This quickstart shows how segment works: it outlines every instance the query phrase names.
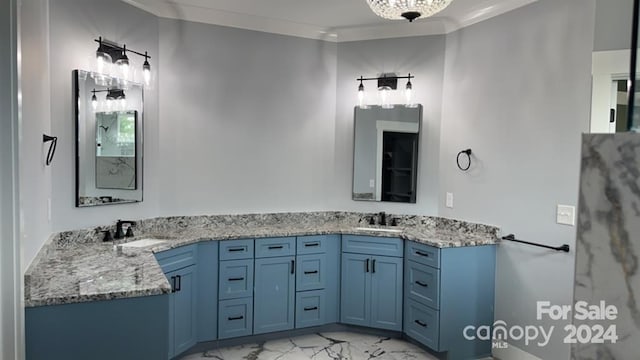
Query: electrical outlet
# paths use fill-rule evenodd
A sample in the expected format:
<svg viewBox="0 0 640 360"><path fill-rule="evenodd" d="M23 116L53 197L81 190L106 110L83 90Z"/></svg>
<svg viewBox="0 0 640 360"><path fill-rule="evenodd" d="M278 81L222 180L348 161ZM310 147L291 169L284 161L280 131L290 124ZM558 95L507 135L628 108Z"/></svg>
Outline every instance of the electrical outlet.
<svg viewBox="0 0 640 360"><path fill-rule="evenodd" d="M369 182L369 184L370 188L376 187L375 186L375 181L374 179L370 179Z"/></svg>
<svg viewBox="0 0 640 360"><path fill-rule="evenodd" d="M452 208L454 207L453 202L453 193L447 192L446 195L446 207L448 208Z"/></svg>
<svg viewBox="0 0 640 360"><path fill-rule="evenodd" d="M575 226L575 206L563 205L557 205L557 223L560 224L572 226Z"/></svg>

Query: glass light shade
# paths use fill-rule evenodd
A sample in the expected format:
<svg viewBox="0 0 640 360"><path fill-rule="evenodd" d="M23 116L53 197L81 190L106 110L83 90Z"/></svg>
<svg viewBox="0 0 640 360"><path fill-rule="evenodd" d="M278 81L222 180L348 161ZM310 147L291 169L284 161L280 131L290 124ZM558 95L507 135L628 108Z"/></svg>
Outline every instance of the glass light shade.
<svg viewBox="0 0 640 360"><path fill-rule="evenodd" d="M447 7L453 0L367 0L368 4L374 13L382 18L394 20L407 20L412 21L417 18L423 18L435 15Z"/></svg>
<svg viewBox="0 0 640 360"><path fill-rule="evenodd" d="M144 70L143 68L143 73L144 81L146 86L149 86L151 81L151 73L150 69L146 68Z"/></svg>
<svg viewBox="0 0 640 360"><path fill-rule="evenodd" d="M393 108L393 105L390 105L388 102L389 93L391 89L388 87L384 86L379 88L379 91L381 103L381 107L387 109Z"/></svg>
<svg viewBox="0 0 640 360"><path fill-rule="evenodd" d="M364 87L362 83L361 83L358 88L358 103L360 108L363 108L364 106L364 100L365 96Z"/></svg>
<svg viewBox="0 0 640 360"><path fill-rule="evenodd" d="M412 84L410 80L409 80L406 86L405 93L405 98L407 107L408 106L412 105L413 99L413 93Z"/></svg>

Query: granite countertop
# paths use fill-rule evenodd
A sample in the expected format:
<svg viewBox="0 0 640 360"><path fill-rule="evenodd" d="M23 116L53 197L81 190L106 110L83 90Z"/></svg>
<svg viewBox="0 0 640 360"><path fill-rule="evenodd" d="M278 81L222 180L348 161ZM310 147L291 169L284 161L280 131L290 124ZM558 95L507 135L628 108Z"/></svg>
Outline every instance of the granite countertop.
<svg viewBox="0 0 640 360"><path fill-rule="evenodd" d="M356 229L362 227L372 228L376 226L364 225L362 216L356 221L330 221L323 212L321 221L314 225L313 219L300 220L297 213L291 221L279 221L275 224L268 221L228 221L229 217L225 217L223 224L213 227L200 223L211 219L191 218L165 218L161 224L157 219L141 224L140 235L126 241L147 238L167 240L160 244L141 248L122 248L118 246L121 242L102 242L95 237L105 227L84 231L54 234L40 252L25 274L25 307L32 307L165 294L170 292L171 288L153 254L197 242L252 238L336 234L347 234L386 237L397 237L441 248L469 246L489 245L498 243L498 228L446 219L440 219L445 225L437 227L437 222L425 217L418 219L411 217L396 227L385 227L401 230L401 232L381 232Z"/></svg>

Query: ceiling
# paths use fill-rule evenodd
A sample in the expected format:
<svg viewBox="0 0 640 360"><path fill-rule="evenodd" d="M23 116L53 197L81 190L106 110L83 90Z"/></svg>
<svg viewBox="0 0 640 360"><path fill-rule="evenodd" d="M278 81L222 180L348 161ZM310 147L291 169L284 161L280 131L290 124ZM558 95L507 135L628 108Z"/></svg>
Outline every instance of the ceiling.
<svg viewBox="0 0 640 360"><path fill-rule="evenodd" d="M388 20L377 17L370 9L365 0L122 0L161 17L179 19L301 37L319 39L338 42L424 35L445 34L528 4L538 0L454 0L450 6L434 17L416 20L412 23L402 20Z"/></svg>

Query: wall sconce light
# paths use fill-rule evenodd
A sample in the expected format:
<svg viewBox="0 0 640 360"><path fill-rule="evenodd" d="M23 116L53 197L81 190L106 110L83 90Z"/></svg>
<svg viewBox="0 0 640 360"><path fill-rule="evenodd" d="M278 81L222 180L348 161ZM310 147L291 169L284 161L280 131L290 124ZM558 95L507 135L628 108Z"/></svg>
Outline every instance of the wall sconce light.
<svg viewBox="0 0 640 360"><path fill-rule="evenodd" d="M377 86L381 101L381 106L384 108L392 108L393 105L388 104L389 97L392 90L397 90L398 79L408 79L405 90L406 106L411 106L413 98L413 86L410 79L415 78L409 72L408 76L398 76L392 73L390 74L383 74L379 77L373 78L363 78L362 76L356 80L360 82L358 89L359 108L365 108L367 104L364 104L365 92L363 82L373 80L377 81Z"/></svg>
<svg viewBox="0 0 640 360"><path fill-rule="evenodd" d="M105 92L107 93L105 98L107 103L107 109L110 110L113 108L113 103L116 101L120 101L120 106L122 109L126 108L126 96L124 90L116 88L101 90L92 89L92 95L91 99L92 105L93 110L96 111L98 107L98 101L96 93Z"/></svg>
<svg viewBox="0 0 640 360"><path fill-rule="evenodd" d="M144 57L144 62L142 68L145 85L149 86L151 79L151 67L149 61L151 58L146 51L142 53L129 48L125 45L121 46L115 43L99 37L93 41L98 42L99 46L96 51L97 67L99 73L103 73L105 69L105 64L116 64L119 68L124 79L127 80L129 76L129 72L130 62L127 53L132 53Z"/></svg>

